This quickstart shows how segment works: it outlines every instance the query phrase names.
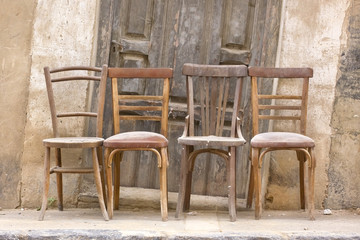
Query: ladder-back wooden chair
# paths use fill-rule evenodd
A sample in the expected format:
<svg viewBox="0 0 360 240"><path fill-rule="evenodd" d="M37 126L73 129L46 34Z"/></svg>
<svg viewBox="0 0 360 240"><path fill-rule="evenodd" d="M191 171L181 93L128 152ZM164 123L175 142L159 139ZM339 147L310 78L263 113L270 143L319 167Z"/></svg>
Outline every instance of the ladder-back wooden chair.
<svg viewBox="0 0 360 240"><path fill-rule="evenodd" d="M55 173L57 174L58 210L63 211L63 190L62 173L94 173L98 197L102 213L105 220L109 220L105 207L104 192L105 188L103 171L98 164L102 165L102 147L103 143L102 132L103 116L107 74L107 67L105 64L102 68L94 67L76 66L51 69L45 66L44 71L48 96L50 107L53 130L53 138L44 139L43 144L45 147L44 170L44 182L42 204L39 220L43 220L47 205L50 180L50 174ZM94 81L99 83L98 104L96 112L78 112L77 105L76 96L68 95L54 96L54 91L55 87L60 87L62 81L72 85L76 89L76 82L85 81ZM92 137L76 136L62 136L60 132L59 122L66 118L72 118L75 117L87 117L96 118L96 136ZM61 149L69 149L72 148L91 149L92 155L92 168L85 168L63 167ZM64 107L70 111L58 112L56 102L62 98L73 98L73 105ZM50 169L50 150L52 147L55 151L55 158L56 162L54 167Z"/></svg>
<svg viewBox="0 0 360 240"><path fill-rule="evenodd" d="M108 196L108 209L109 217L113 218L113 208L118 209L119 205L120 169L120 164L124 151L151 151L156 155L160 176L160 203L162 220L167 222L168 216L168 208L167 177L168 155L167 151L168 143L167 137L168 127L168 109L170 85L170 77L171 79L174 71L170 68L109 68L107 76L111 78L112 84L113 114L114 128L114 135L108 138L104 141L106 165L107 184ZM149 81L161 81L162 89L162 95L153 93L151 95L144 93L133 94L121 90L117 85L121 78L124 81L138 81L142 80ZM121 127L121 120L134 121L155 121L160 122L160 133L148 131L124 131ZM113 180L112 175L112 164L114 161L114 195L112 185Z"/></svg>
<svg viewBox="0 0 360 240"><path fill-rule="evenodd" d="M313 213L314 209L314 188L315 158L314 149L315 145L314 140L306 136L306 129L307 109L309 80L313 75L313 70L310 68L275 68L249 67L249 74L251 78L252 95L253 137L251 140L251 173L247 203L247 207L251 208L253 197L253 192L255 189L255 218L260 220L262 211L261 190L261 169L264 155L269 152L279 150L292 150L296 152L299 162L300 190L301 208L305 209L305 186L304 174L305 176L304 162L308 161L308 187L307 206L309 210L310 219L314 219ZM302 81L302 89L298 89L301 94L285 95L276 94L268 95L259 93L258 84L265 79L278 78L283 81L290 80L294 81L298 80ZM298 121L300 125L299 130L300 133L290 132L269 132L259 133L259 120L277 120ZM293 84L294 88L299 85Z"/></svg>
<svg viewBox="0 0 360 240"><path fill-rule="evenodd" d="M244 145L246 141L242 136L240 127L241 121L239 117L243 77L247 77L247 67L243 65L210 65L184 64L182 74L186 75L188 115L185 120L185 126L183 134L177 141L182 147L182 153L180 179L180 185L176 213L176 219L181 212L189 210L190 206L190 201L192 178L192 174L197 156L203 153L211 153L221 157L226 161L227 169L229 207L230 221L236 221L236 176L235 172L236 160L236 147ZM195 125L198 121L201 126L201 131L195 131Z"/></svg>

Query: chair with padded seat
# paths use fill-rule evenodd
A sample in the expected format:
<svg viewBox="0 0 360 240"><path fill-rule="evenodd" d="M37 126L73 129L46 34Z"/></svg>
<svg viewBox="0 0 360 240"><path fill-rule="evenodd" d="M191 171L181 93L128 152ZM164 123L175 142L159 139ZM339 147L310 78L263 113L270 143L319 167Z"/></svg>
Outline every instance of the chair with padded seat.
<svg viewBox="0 0 360 240"><path fill-rule="evenodd" d="M235 171L236 167L236 148L244 145L246 141L242 136L241 130L240 107L243 78L247 76L247 67L244 65L210 65L190 64L188 63L183 66L182 74L186 76L188 116L185 119L185 126L183 134L178 141L182 148L182 152L180 176L180 184L176 212L176 219L182 213L189 210L190 204L192 177L196 158L203 153L214 154L224 159L226 163L229 201L229 213L231 222L236 220L236 175ZM199 130L195 129L197 124L199 125Z"/></svg>
<svg viewBox="0 0 360 240"><path fill-rule="evenodd" d="M58 200L58 210L63 211L63 183L62 178L64 173L93 173L95 178L97 193L102 214L105 220L109 220L105 205L104 194L105 187L103 169L101 169L102 161L102 147L103 143L102 132L104 104L107 74L107 66L105 65L101 68L97 67L75 66L51 69L45 66L44 71L52 121L53 133L53 138L44 139L43 144L45 147L44 170L44 181L42 203L39 219L43 221L48 202L48 194L50 182L50 174L56 173ZM67 94L67 89L77 88L80 81L95 82L99 87L97 98L98 103L96 112L87 112L82 109L79 110L79 104L75 95ZM63 167L62 150L68 150L74 148L87 149L91 149L92 157L92 167L88 168L78 167ZM73 136L73 129L61 129L60 125L64 118L76 118L81 118L87 117L90 118L96 118L95 129L95 136ZM55 166L50 169L50 151L53 148L55 152ZM56 103L60 102L65 98L71 99L66 104L62 103L57 105ZM60 112L57 111L60 106L65 109ZM54 91L61 88L65 93L61 91ZM64 85L69 84L69 86Z"/></svg>
<svg viewBox="0 0 360 240"><path fill-rule="evenodd" d="M168 216L168 195L167 190L168 142L167 138L168 126L168 111L170 84L170 77L171 79L174 71L170 68L109 68L108 75L112 82L113 115L114 135L108 138L104 142L106 166L108 203L107 207L110 219L113 217L113 209L119 209L120 167L120 162L122 161L124 152L129 151L149 151L154 153L157 159L160 181L160 203L162 220L167 222ZM157 93L153 93L149 94L144 91L134 93L122 89L122 86L118 87L118 83L122 84L143 81L147 83L153 83L157 82L158 86ZM124 125L123 121L131 122L148 121L160 122L160 133L147 130L143 131L134 130L130 131L125 127L120 127ZM114 163L114 178L112 166Z"/></svg>
<svg viewBox="0 0 360 240"><path fill-rule="evenodd" d="M247 200L247 207L250 208L252 204L254 191L255 191L255 218L260 220L262 211L261 176L261 171L264 155L269 152L280 150L291 150L296 151L297 158L299 162L300 192L301 209L305 209L305 171L304 164L307 160L308 166L308 178L307 205L309 212L309 218L314 220L314 192L315 156L314 149L315 145L314 140L306 135L306 127L308 96L309 80L313 75L313 70L310 68L277 68L249 67L248 73L251 78L251 89L253 128L253 136L251 140L251 170L248 197ZM258 88L264 80L274 79L275 78L281 81L295 81L291 83L297 93L291 94L262 94ZM267 132L259 133L259 120L286 121L299 122L299 133L293 132ZM302 81L297 84L296 81Z"/></svg>

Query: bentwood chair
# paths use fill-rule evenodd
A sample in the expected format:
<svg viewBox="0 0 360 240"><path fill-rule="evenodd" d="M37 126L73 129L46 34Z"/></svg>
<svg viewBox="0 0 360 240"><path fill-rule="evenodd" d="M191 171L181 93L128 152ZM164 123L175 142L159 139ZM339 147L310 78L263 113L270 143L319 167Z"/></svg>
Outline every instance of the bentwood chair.
<svg viewBox="0 0 360 240"><path fill-rule="evenodd" d="M75 66L52 69L45 67L44 71L48 96L50 107L53 130L53 138L44 139L43 144L45 147L44 170L44 179L42 203L39 220L43 220L47 205L50 180L50 174L56 173L58 199L58 210L63 211L63 190L62 174L67 173L94 173L98 197L102 213L105 220L109 220L108 215L106 211L103 191L104 187L104 176L98 164L102 165L102 147L103 143L102 132L103 115L107 73L107 67L105 64L102 68L94 67ZM77 88L80 81L93 81L99 83L98 104L96 112L87 112L82 109L78 109L78 102L75 95L70 95L66 89ZM61 129L61 122L66 118L73 118L76 117L85 117L96 118L96 136L92 137L74 136L73 129ZM62 150L67 149L74 149L72 148L91 149L92 155L92 167L88 168L72 167L63 167ZM70 98L72 105L66 104L66 111L58 112L57 109L61 104L55 105L60 102L65 98ZM52 147L55 152L55 158L56 162L54 167L50 169L50 151ZM56 91L56 89L63 89L63 91ZM64 133L61 136L60 132ZM67 84L72 86L65 86Z"/></svg>
<svg viewBox="0 0 360 240"><path fill-rule="evenodd" d="M108 138L104 141L106 165L108 199L108 203L107 207L110 219L113 217L113 209L119 209L120 165L125 151L149 151L154 153L157 158L160 180L160 203L162 220L167 222L168 216L168 208L167 177L168 155L167 149L168 145L167 135L168 129L168 109L170 85L169 81L173 74L172 68L109 68L107 76L111 78L112 84L113 113L114 135ZM148 83L157 81L159 86L158 93L147 94L145 91L134 93L123 90L121 86L118 88L118 83L146 81ZM122 127L123 121L151 121L160 122L160 133L148 131L124 131ZM112 170L112 164L114 161L114 195L112 187L113 183Z"/></svg>
<svg viewBox="0 0 360 240"><path fill-rule="evenodd" d="M236 220L236 176L235 172L236 166L236 148L245 144L245 140L242 136L241 130L240 107L243 78L247 76L247 67L243 65L210 65L184 64L182 73L186 76L188 114L185 120L185 126L183 134L178 140L182 148L182 153L180 177L180 185L175 218L178 218L180 213L189 210L191 193L192 175L196 159L200 154L207 153L214 154L226 160L229 203L229 213L231 222ZM202 129L197 131L195 127L198 122Z"/></svg>
<svg viewBox="0 0 360 240"><path fill-rule="evenodd" d="M280 150L292 150L296 152L299 163L300 189L301 208L305 210L305 176L304 162L308 161L308 182L307 205L309 212L310 219L314 219L313 213L314 209L314 188L315 158L314 149L315 145L314 140L306 136L306 125L308 97L309 80L313 75L313 70L310 68L275 68L249 67L249 76L251 76L251 83L252 91L251 95L252 101L253 131L253 137L251 140L251 173L247 203L247 207L251 207L253 199L253 191L255 191L255 218L260 220L262 211L261 190L261 169L264 156L268 152ZM294 89L295 94L278 94L268 95L259 93L258 87L264 79L272 79L276 78L280 81L295 81L291 84L296 88L300 85L300 89ZM277 120L298 122L300 133L290 132L269 132L259 133L259 120ZM296 81L302 81L299 85Z"/></svg>

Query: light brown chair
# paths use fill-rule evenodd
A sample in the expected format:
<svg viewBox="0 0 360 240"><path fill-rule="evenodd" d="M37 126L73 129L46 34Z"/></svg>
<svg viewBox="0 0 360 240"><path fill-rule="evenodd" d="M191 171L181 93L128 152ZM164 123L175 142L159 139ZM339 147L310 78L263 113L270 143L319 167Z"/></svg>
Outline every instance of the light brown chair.
<svg viewBox="0 0 360 240"><path fill-rule="evenodd" d="M182 74L186 75L188 115L185 120L185 126L183 134L177 141L182 147L182 153L180 179L180 185L176 213L176 218L184 211L188 211L190 207L190 203L192 176L196 157L203 153L211 153L221 157L226 161L227 169L230 221L236 221L236 176L235 172L236 166L236 148L245 144L245 140L242 136L240 127L241 121L239 117L243 77L247 76L247 67L243 65L210 65L184 64ZM201 126L201 132L195 131L195 125L197 121Z"/></svg>
<svg viewBox="0 0 360 240"><path fill-rule="evenodd" d="M113 217L113 209L119 209L120 164L124 151L151 151L156 155L160 176L160 200L162 221L167 221L168 217L168 208L167 177L168 155L167 149L168 143L167 137L168 127L168 109L170 85L170 77L171 79L174 71L170 68L109 68L107 76L111 78L112 84L113 114L114 126L114 135L108 138L104 141L106 165L108 199L108 203L107 207L110 219ZM122 81L138 81L142 80L149 81L163 81L162 91L162 95L158 94L149 95L145 93L133 94L124 92L118 89L118 79L122 79ZM145 131L130 131L124 132L121 128L121 120L134 121L156 121L160 122L160 134L155 132ZM114 197L112 186L113 179L112 176L112 164L114 160Z"/></svg>
<svg viewBox="0 0 360 240"><path fill-rule="evenodd" d="M307 205L309 212L310 219L314 219L313 213L314 209L314 189L315 157L314 150L315 144L313 140L306 136L306 127L309 80L313 75L313 70L310 68L275 68L249 67L249 74L251 78L252 95L253 137L251 140L251 173L247 203L247 207L251 208L253 197L253 192L255 189L255 218L260 220L262 211L261 190L261 169L264 155L269 152L279 150L295 150L299 161L300 191L301 208L305 209L305 186L304 174L305 176L304 162L308 161L308 188ZM298 89L301 94L295 95L268 95L259 93L258 87L264 79L270 78L278 78L283 81L295 80L302 81L302 89ZM259 120L283 120L298 121L300 125L300 133L288 132L269 132L259 133ZM299 85L293 83L294 88ZM271 100L276 101L272 105Z"/></svg>
<svg viewBox="0 0 360 240"><path fill-rule="evenodd" d="M50 108L53 130L53 138L44 139L43 144L45 147L44 170L44 182L42 204L39 220L43 220L47 205L50 180L50 174L56 173L57 177L58 207L61 212L63 209L63 192L62 173L92 173L94 174L98 197L102 213L105 220L109 220L105 207L104 194L103 190L105 186L104 181L104 175L100 168L99 163L102 165L102 144L103 146L102 130L104 103L106 84L107 67L105 64L102 68L78 66L53 69L45 66L44 71ZM58 84L57 87L62 82L73 83L72 87L77 87L76 82L85 80L99 82L98 105L97 112L74 112L78 103L75 99L71 101L75 104L71 106L66 106L66 110L72 108L69 112L57 112L56 108L55 99L65 98L76 98L76 96L70 95L66 95L54 97L53 85ZM62 119L69 117L87 117L96 118L96 137L86 137L64 136L60 135L59 123ZM90 168L82 168L66 167L62 166L62 159L61 150L72 148L91 149L93 166ZM55 151L55 158L56 162L54 167L50 169L50 150L52 147Z"/></svg>

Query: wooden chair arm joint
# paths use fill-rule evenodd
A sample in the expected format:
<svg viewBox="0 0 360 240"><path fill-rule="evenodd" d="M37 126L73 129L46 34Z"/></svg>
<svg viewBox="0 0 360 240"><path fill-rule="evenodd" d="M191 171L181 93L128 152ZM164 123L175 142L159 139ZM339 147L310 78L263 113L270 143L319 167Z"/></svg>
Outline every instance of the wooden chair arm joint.
<svg viewBox="0 0 360 240"><path fill-rule="evenodd" d="M184 129L183 133L181 137L184 137L188 136L189 121L189 116L188 114L185 118L185 122Z"/></svg>
<svg viewBox="0 0 360 240"><path fill-rule="evenodd" d="M241 127L242 119L238 117L237 116L236 127L236 134L239 139L244 139L242 134Z"/></svg>

